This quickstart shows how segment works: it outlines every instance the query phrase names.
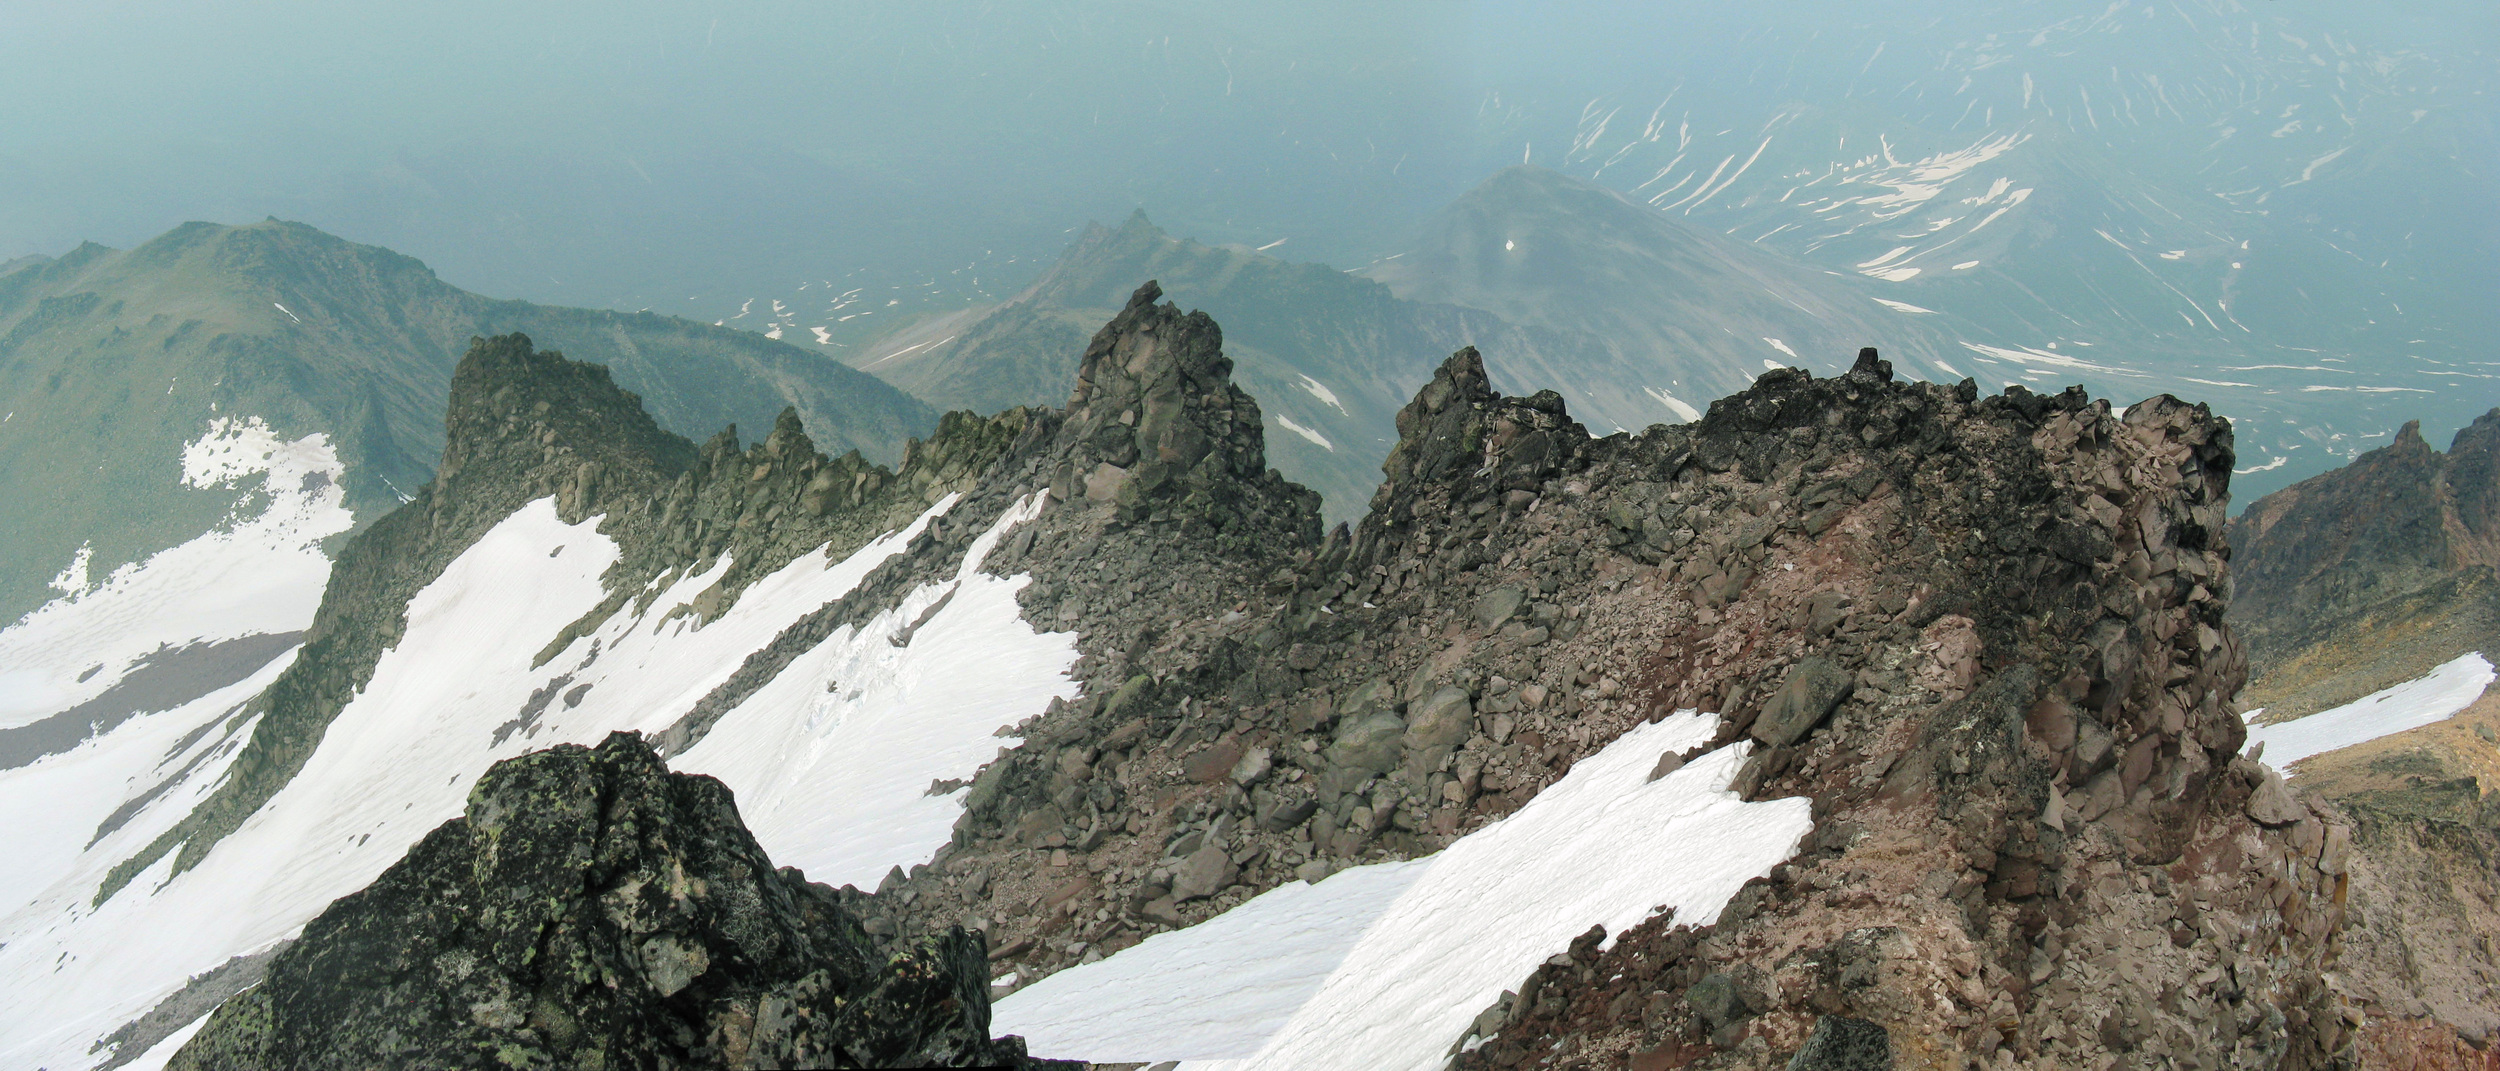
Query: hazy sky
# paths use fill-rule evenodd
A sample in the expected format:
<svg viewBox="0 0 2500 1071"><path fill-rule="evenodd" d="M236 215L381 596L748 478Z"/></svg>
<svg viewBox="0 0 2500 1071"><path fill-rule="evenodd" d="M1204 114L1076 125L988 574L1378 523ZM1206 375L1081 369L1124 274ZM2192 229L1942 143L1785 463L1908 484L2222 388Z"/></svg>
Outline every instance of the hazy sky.
<svg viewBox="0 0 2500 1071"><path fill-rule="evenodd" d="M705 313L729 295L817 271L912 271L1054 253L1072 227L1144 206L1175 233L1256 244L1289 239L1279 255L1356 264L1389 248L1426 212L1521 156L1562 167L1588 101L1646 106L1660 96L1764 108L1792 97L1825 107L1851 98L1897 108L1941 45L2102 11L2103 4L1796 1L1766 9L1759 4L1315 3L578 3L100 2L70 5L0 0L0 257L60 252L86 239L127 247L188 218L242 223L275 213L420 256L454 282L500 296ZM2270 0L2263 11L2470 64L2490 56L2500 25L2489 3L2440 0L2386 10ZM2138 53L2156 37L2117 41Z"/></svg>
<svg viewBox="0 0 2500 1071"><path fill-rule="evenodd" d="M1026 241L1155 200L1189 222L1262 233L1306 212L1314 186L1333 199L1423 207L1448 195L1472 99L1467 8L1442 5L1241 5L650 3L556 4L110 3L0 11L0 98L16 102L0 132L0 255L59 251L87 238L125 246L191 217L241 222L276 212L391 244L508 286L525 282L465 246L504 238L525 248L587 232L657 229L643 238L666 247L711 229L721 245L775 241L775 232L822 236L821 215L849 211L940 220L939 231ZM585 297L559 282L549 296Z"/></svg>

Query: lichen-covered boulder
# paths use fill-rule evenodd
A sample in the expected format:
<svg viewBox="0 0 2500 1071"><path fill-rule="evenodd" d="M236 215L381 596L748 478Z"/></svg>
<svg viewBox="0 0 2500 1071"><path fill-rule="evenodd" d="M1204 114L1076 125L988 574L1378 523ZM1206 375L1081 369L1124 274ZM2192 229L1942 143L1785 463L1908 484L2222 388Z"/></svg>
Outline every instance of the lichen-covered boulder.
<svg viewBox="0 0 2500 1071"><path fill-rule="evenodd" d="M730 791L714 778L670 773L637 735L616 733L595 749L566 745L497 763L474 787L464 815L437 828L369 887L334 903L271 965L265 983L228 1001L169 1064L176 1069L426 1067L603 1068L944 1067L1027 1063L1020 1039L990 1039L984 942L960 929L896 944L884 955L832 890L774 866L739 820Z"/></svg>

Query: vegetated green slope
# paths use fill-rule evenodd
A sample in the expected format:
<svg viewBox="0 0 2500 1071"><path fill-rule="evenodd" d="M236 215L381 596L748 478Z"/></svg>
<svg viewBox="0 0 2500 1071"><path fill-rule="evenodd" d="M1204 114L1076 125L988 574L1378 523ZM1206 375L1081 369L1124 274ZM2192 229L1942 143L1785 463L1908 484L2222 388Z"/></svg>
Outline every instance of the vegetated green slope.
<svg viewBox="0 0 2500 1071"><path fill-rule="evenodd" d="M423 485L442 446L442 414L452 368L472 337L521 332L546 348L607 366L666 426L699 439L731 422L760 436L783 406L795 406L825 447L892 462L907 438L935 426L935 412L907 394L804 350L754 334L644 313L548 307L481 297L446 284L416 259L341 239L305 225L275 221L238 227L192 222L127 252L90 244L56 259L22 259L0 276L0 619L11 620L52 594L44 587L82 544L93 546L92 576L199 534L236 505L234 492L187 489L180 484L180 450L219 416L262 418L284 437L327 432L345 465L348 505L366 520Z"/></svg>

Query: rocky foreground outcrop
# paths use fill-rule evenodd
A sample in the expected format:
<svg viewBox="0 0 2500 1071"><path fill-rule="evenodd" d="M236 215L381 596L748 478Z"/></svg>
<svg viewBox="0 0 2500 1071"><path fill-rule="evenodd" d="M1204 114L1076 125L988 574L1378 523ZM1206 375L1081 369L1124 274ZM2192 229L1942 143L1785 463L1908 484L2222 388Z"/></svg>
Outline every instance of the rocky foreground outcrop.
<svg viewBox="0 0 2500 1071"><path fill-rule="evenodd" d="M265 981L222 1005L168 1066L180 1069L419 1067L582 1068L703 1068L1071 1066L1025 1060L1020 1040L990 1038L985 949L979 937L954 928L881 955L836 891L774 867L740 822L728 789L712 778L671 773L638 737L618 733L595 749L565 745L498 763L475 785L463 816L436 829L368 888L337 901L270 963Z"/></svg>

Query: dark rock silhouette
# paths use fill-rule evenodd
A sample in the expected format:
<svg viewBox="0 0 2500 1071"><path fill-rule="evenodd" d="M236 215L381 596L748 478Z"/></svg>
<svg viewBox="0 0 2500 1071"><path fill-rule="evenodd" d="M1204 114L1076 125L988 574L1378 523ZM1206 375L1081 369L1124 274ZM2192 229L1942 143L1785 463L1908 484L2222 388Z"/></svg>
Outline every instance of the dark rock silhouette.
<svg viewBox="0 0 2500 1071"><path fill-rule="evenodd" d="M1018 1039L990 1039L984 942L958 928L909 942L883 957L835 891L773 867L739 820L728 789L712 778L670 773L639 737L618 732L595 749L564 745L498 763L473 788L465 815L438 828L372 885L333 904L270 964L265 982L226 1002L169 1065L176 1068L521 1067L707 1068L1031 1066Z"/></svg>

